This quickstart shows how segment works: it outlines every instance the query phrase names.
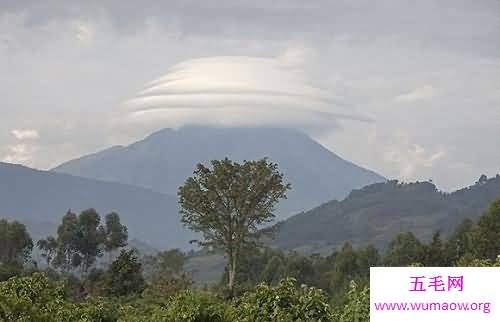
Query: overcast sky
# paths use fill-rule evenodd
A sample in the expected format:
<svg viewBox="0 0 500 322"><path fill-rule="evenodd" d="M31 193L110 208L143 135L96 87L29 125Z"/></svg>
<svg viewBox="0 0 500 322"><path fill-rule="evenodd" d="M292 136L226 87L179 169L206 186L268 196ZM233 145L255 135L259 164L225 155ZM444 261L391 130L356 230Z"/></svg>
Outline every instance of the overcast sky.
<svg viewBox="0 0 500 322"><path fill-rule="evenodd" d="M157 129L194 124L217 126L261 126L294 127L304 130L340 156L392 178L407 180L433 180L441 189L448 190L473 183L483 172L490 176L500 172L500 0L410 0L274 1L262 0L240 1L42 1L2 0L0 4L0 160L48 169L63 161L113 145L129 143Z"/></svg>

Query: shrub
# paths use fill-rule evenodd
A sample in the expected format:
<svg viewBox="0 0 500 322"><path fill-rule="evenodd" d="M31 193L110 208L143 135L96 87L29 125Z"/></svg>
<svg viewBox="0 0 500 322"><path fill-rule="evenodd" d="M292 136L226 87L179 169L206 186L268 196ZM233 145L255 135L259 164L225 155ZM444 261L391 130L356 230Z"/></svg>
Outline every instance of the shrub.
<svg viewBox="0 0 500 322"><path fill-rule="evenodd" d="M500 255L495 261L488 259L480 259L474 258L470 256L464 256L457 262L456 266L459 267L500 267Z"/></svg>
<svg viewBox="0 0 500 322"><path fill-rule="evenodd" d="M163 322L165 321L174 322L230 322L227 317L228 306L220 300L211 294L203 292L189 290L180 293L176 296L172 297L167 306L154 312L150 320L153 322Z"/></svg>
<svg viewBox="0 0 500 322"><path fill-rule="evenodd" d="M118 317L113 305L101 299L96 299L77 304L66 301L64 297L65 291L64 283L51 281L45 274L39 273L35 273L30 276L22 277L15 277L0 283L0 321L44 322L112 322L117 321Z"/></svg>
<svg viewBox="0 0 500 322"><path fill-rule="evenodd" d="M315 322L332 321L333 317L331 309L323 292L319 289L303 285L298 287L295 279L289 278L280 281L276 287L272 287L265 284L258 285L254 291L246 293L242 298L237 301L233 314L234 321L241 322L285 322L302 321Z"/></svg>
<svg viewBox="0 0 500 322"><path fill-rule="evenodd" d="M166 298L169 298L176 295L181 292L190 289L194 282L186 276L183 275L179 277L175 277L167 278L161 277L154 279L150 285L144 290L143 295L144 297L153 299L157 299L161 301Z"/></svg>
<svg viewBox="0 0 500 322"><path fill-rule="evenodd" d="M71 311L69 306L67 306L64 300L64 286L60 283L51 282L44 274L35 273L31 276L25 277L14 277L4 282L0 282L0 320L10 321L43 322L60 321L69 320L68 316Z"/></svg>
<svg viewBox="0 0 500 322"><path fill-rule="evenodd" d="M366 287L360 289L356 282L351 281L349 286L349 290L347 296L347 301L340 313L335 315L335 322L369 322L370 318L370 308L369 289Z"/></svg>

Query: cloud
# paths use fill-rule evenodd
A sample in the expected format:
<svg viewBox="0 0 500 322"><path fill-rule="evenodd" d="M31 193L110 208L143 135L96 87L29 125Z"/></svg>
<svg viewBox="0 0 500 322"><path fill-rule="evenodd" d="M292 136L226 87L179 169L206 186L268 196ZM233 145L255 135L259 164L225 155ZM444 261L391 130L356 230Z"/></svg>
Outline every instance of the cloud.
<svg viewBox="0 0 500 322"><path fill-rule="evenodd" d="M277 58L269 58L242 56L220 56L188 60L173 66L166 75L150 83L135 97L123 104L122 113L119 117L120 124L135 124L153 128L170 127L179 127L185 125L240 126L264 126L314 128L334 125L337 120L347 120L369 121L367 117L358 113L341 97L314 85L309 79L301 67L308 54L306 50L294 49Z"/></svg>
<svg viewBox="0 0 500 322"><path fill-rule="evenodd" d="M26 128L12 129L10 133L15 141L9 140L11 145L7 144L6 147L0 153L3 152L3 157L0 157L3 162L13 163L30 164L35 158L39 148L34 141L40 140L40 136L38 131L34 129Z"/></svg>
<svg viewBox="0 0 500 322"><path fill-rule="evenodd" d="M220 0L204 1L171 0L167 1L150 0L108 1L82 1L72 0L47 2L42 5L36 0L2 0L0 4L0 13L25 14L28 25L35 26L79 18L98 20L106 20L121 33L133 33L144 28L149 22L154 21L168 29L174 28L185 35L221 35L235 37L282 39L290 34L313 34L323 39L333 37L340 39L364 40L382 37L394 37L408 40L424 46L446 47L458 50L484 53L498 50L497 38L500 3L496 0L468 1L444 0L439 1L431 0L338 1L320 0L312 2L300 0L272 1L261 0L245 1Z"/></svg>
<svg viewBox="0 0 500 322"><path fill-rule="evenodd" d="M445 155L445 151L430 152L422 146L416 144L404 150L390 149L385 152L384 156L386 161L397 166L399 170L399 177L406 179L414 179L419 173L423 173L421 168L432 168L436 162L442 159Z"/></svg>
<svg viewBox="0 0 500 322"><path fill-rule="evenodd" d="M37 130L33 129L15 129L11 131L11 133L16 139L21 140L34 140L40 138L40 136Z"/></svg>
<svg viewBox="0 0 500 322"><path fill-rule="evenodd" d="M408 103L417 101L430 99L436 96L436 90L433 86L427 85L417 88L412 91L399 95L395 98L395 102L403 102Z"/></svg>
<svg viewBox="0 0 500 322"><path fill-rule="evenodd" d="M38 146L28 164L47 169L67 160L114 145L132 143L156 128L186 124L294 126L304 129L342 157L392 178L413 173L412 179L434 179L442 188L453 189L474 182L480 173L494 175L499 169L500 149L493 149L500 134L500 98L498 88L500 69L500 48L498 22L500 4L498 0L470 1L441 0L332 1L328 0L244 1L217 0L211 1L102 1L98 3L72 0L47 2L0 0L0 86L2 90L0 126L0 158L16 155L11 148L20 144ZM229 75L223 79L240 81L232 88L194 88L202 64L196 58L213 57L231 71L227 57L241 56L241 64L248 62L261 75L244 76L238 67L234 69L238 76ZM135 95L148 82L165 72L180 77L177 83L163 84L166 89L185 89L177 94L139 101L150 93ZM10 131L14 129L36 129L42 136L35 140L19 140ZM399 130L408 134L408 140L400 143L395 137ZM180 62L189 63L177 71L168 69ZM138 106L119 106L130 97ZM210 71L214 75L202 84L208 86L219 76ZM370 119L376 122L352 122L347 119ZM113 128L111 120L125 128ZM266 84L267 92L261 88L259 84ZM256 63L246 58L260 58ZM316 133L310 129L325 128ZM413 154L421 160L414 163ZM411 165L405 171L406 159Z"/></svg>
<svg viewBox="0 0 500 322"><path fill-rule="evenodd" d="M89 45L92 41L94 37L94 30L90 24L80 21L78 21L74 23L74 31L76 39L83 45Z"/></svg>
<svg viewBox="0 0 500 322"><path fill-rule="evenodd" d="M427 173L429 169L435 167L438 162L443 160L447 155L446 151L442 148L433 149L428 147L425 147L420 144L411 142L407 134L403 132L397 132L394 136L392 143L388 144L384 151L383 155L384 161L394 167L397 172L398 170L398 177L405 180L414 180L419 178L422 174Z"/></svg>
<svg viewBox="0 0 500 322"><path fill-rule="evenodd" d="M29 145L23 144L19 144L8 147L8 152L2 160L3 162L14 163L18 163L29 164L33 159L34 155L37 151L37 147Z"/></svg>

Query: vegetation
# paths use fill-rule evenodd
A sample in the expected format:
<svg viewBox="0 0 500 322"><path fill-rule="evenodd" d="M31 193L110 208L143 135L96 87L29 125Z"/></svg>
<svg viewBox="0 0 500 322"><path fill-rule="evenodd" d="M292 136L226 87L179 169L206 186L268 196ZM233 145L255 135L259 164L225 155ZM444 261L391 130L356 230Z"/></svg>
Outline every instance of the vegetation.
<svg viewBox="0 0 500 322"><path fill-rule="evenodd" d="M101 219L99 214L93 209L88 209L81 212L78 216L70 210L63 216L62 221L57 230L57 237L50 236L37 242L37 246L41 252L42 257L46 259L47 266L61 269L65 272L69 272L79 267L82 273L88 273L90 268L95 264L97 258L102 256L104 251L108 253L110 259L114 250L127 245L128 233L126 227L120 223L120 216L116 213L111 213L105 216L105 226L100 224Z"/></svg>
<svg viewBox="0 0 500 322"><path fill-rule="evenodd" d="M287 278L279 282L277 286L273 287L266 284L257 285L254 291L248 292L240 298L236 305L234 317L234 321L243 322L254 322L274 321L278 322L299 321L332 321L333 317L332 310L328 302L326 295L320 290L313 287L309 287L305 285L297 286L294 279Z"/></svg>
<svg viewBox="0 0 500 322"><path fill-rule="evenodd" d="M265 159L257 161L246 161L242 164L226 159L221 161L215 160L211 162L212 168L208 168L201 164L198 164L193 177L189 177L183 186L179 188L179 201L181 208L182 222L194 231L202 233L204 240L198 241L199 245L212 247L216 249L223 249L227 257L228 281L227 285L231 295L233 294L236 277L236 272L241 253L245 247L254 246L263 231L262 225L271 222L275 216L273 212L276 205L280 199L286 198L286 192L291 186L283 182L283 175L279 173L277 165L269 162Z"/></svg>
<svg viewBox="0 0 500 322"><path fill-rule="evenodd" d="M467 218L476 220L483 211L500 196L500 175L487 179L484 175L473 186L450 193L440 192L432 182L403 183L395 180L371 185L351 192L348 197L341 201L331 201L308 211L291 217L278 225L279 229L275 239L271 244L276 247L299 250L310 254L319 252L325 255L338 248L347 240L358 246L372 243L379 248L383 248L397 234L403 231L410 231L421 240L430 241L437 230L444 235L449 235L455 227Z"/></svg>
<svg viewBox="0 0 500 322"><path fill-rule="evenodd" d="M145 289L145 281L142 272L142 266L137 257L134 250L122 250L120 254L115 261L112 262L106 274L106 291L107 295L116 297L134 295L140 294Z"/></svg>
<svg viewBox="0 0 500 322"><path fill-rule="evenodd" d="M16 221L10 222L4 219L0 219L0 245L3 245L0 249L0 263L5 264L24 264L28 258L33 247L33 242L24 225Z"/></svg>
<svg viewBox="0 0 500 322"><path fill-rule="evenodd" d="M356 246L348 242L325 256L319 253L309 254L259 245L260 225L272 219L275 202L284 197L289 185L284 183L276 165L263 160L240 164L227 160L213 161L211 169L199 165L194 175L179 189L184 223L203 235L202 245L226 253L227 268L219 284L196 287L184 268L188 255L178 249L164 250L154 255L142 256L135 249L125 248L129 232L115 212L105 216L103 225L99 214L91 208L77 215L69 210L63 217L55 237L50 236L36 243L45 265L37 266L30 258L33 242L25 226L15 221L0 220L0 321L42 322L46 321L65 322L147 322L289 322L369 322L369 267L376 266L500 266L500 199L492 203L477 221L465 219L446 235L437 231L426 241L409 232L400 232L394 235L381 252L375 245ZM98 261L105 252L110 255L108 261ZM482 178L477 184L488 185L488 179ZM231 297L225 296L226 285L231 291ZM119 251L119 255L113 258L112 253Z"/></svg>
<svg viewBox="0 0 500 322"><path fill-rule="evenodd" d="M105 215L104 238L104 249L109 255L109 260L110 262L114 251L118 249L127 245L128 235L128 230L126 226L121 224L119 214L113 212Z"/></svg>

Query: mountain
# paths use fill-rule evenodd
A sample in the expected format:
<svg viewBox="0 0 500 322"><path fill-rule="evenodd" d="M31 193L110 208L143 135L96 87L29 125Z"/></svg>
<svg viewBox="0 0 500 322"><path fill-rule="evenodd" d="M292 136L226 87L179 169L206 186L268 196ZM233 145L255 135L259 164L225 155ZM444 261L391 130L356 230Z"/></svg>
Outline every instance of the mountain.
<svg viewBox="0 0 500 322"><path fill-rule="evenodd" d="M429 182L403 183L392 181L370 185L358 190L352 191L347 198L341 201L331 201L311 210L292 217L278 224L278 234L273 242L275 246L306 252L328 252L339 246L346 241L350 241L358 245L372 243L382 248L396 233L404 231L412 231L420 238L428 240L435 231L440 230L446 234L466 217L473 219L478 217L491 202L500 197L500 175L493 178L487 179L484 175L472 186L450 193L444 193L438 190L435 185Z"/></svg>
<svg viewBox="0 0 500 322"><path fill-rule="evenodd" d="M267 157L272 161L278 163L280 169L293 187L288 199L280 204L279 214L285 216L309 209L327 200L343 198L353 189L377 182L386 181L383 177L371 171L362 168L341 158L299 131L287 129L259 128L227 128L185 127L177 130L165 129L157 132L140 141L127 146L118 146L68 162L57 167L52 171L84 177L145 187L162 193L175 194L177 189L192 172L197 163L206 163L210 160L228 158L235 160L249 160Z"/></svg>
<svg viewBox="0 0 500 322"><path fill-rule="evenodd" d="M95 208L102 216L109 212L114 211L119 213L123 221L128 227L131 238L137 238L155 246L188 248L191 234L183 228L180 223L176 197L137 187L82 178L64 174L35 170L22 166L4 163L0 163L0 217L15 219L27 225L33 238L45 237L48 233L53 234L62 217L68 209L77 212L89 208Z"/></svg>

